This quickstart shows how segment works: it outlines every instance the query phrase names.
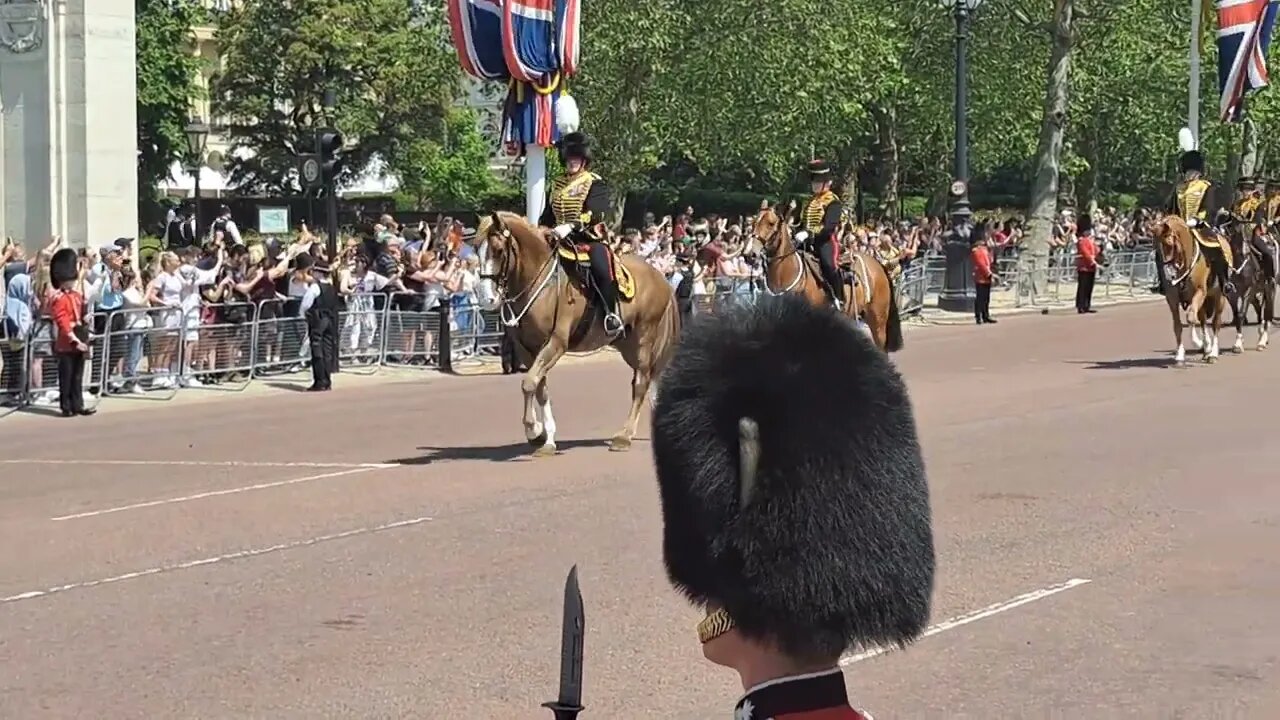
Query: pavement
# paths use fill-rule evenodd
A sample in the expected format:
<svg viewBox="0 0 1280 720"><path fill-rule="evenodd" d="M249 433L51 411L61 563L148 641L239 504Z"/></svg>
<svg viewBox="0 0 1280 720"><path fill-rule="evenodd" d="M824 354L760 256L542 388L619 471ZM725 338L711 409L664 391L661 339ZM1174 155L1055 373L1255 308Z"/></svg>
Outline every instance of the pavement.
<svg viewBox="0 0 1280 720"><path fill-rule="evenodd" d="M661 561L660 512L645 432L629 454L605 450L627 411L629 371L608 354L559 368L550 376L563 452L554 458L530 460L521 434L519 377L495 375L359 380L344 374L331 394L249 390L229 402L137 403L90 418L10 417L0 423L0 606L0 718L544 718L557 685L562 582L570 566L578 564L587 611L585 718L725 718L740 692L734 676L703 661L693 630L699 616L667 584ZM849 657L845 666L853 699L879 718L1176 717L1280 718L1280 483L1276 482L1280 448L1267 442L1276 397L1274 353L1251 352L1182 370L1169 369L1169 321L1158 305L1110 307L1093 316L1008 317L996 326L914 328L896 361L910 385L930 475L939 569L930 634L905 651Z"/></svg>

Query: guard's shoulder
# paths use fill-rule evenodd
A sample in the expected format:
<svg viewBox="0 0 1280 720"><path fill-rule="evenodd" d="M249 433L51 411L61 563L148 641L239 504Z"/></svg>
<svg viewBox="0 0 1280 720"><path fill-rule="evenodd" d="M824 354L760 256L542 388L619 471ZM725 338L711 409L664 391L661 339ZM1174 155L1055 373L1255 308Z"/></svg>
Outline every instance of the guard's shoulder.
<svg viewBox="0 0 1280 720"><path fill-rule="evenodd" d="M604 179L598 174L594 172L588 172L589 176L593 183L603 183Z"/></svg>

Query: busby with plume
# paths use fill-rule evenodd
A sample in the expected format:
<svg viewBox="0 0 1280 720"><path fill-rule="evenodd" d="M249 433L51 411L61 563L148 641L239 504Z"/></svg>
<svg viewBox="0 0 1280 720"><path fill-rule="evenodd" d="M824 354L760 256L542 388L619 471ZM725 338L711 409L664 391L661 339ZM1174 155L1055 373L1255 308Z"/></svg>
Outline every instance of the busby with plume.
<svg viewBox="0 0 1280 720"><path fill-rule="evenodd" d="M843 315L790 296L763 299L757 306L699 317L687 330L661 382L652 420L652 443L664 519L664 556L670 581L709 615L698 628L703 643L735 627L746 638L775 643L792 657L830 659L855 646L906 645L924 630L929 616L935 565L927 484L911 406L904 382L883 353Z"/></svg>
<svg viewBox="0 0 1280 720"><path fill-rule="evenodd" d="M592 160L590 140L583 132L572 132L563 136L558 144L559 157L562 163L566 163L570 158L577 158L583 161L584 166L589 166Z"/></svg>
<svg viewBox="0 0 1280 720"><path fill-rule="evenodd" d="M1182 152L1178 161L1179 173L1195 172L1204 173L1204 157L1196 147L1196 140L1190 129L1184 127L1179 132L1178 139L1179 147Z"/></svg>
<svg viewBox="0 0 1280 720"><path fill-rule="evenodd" d="M50 278L53 286L59 289L63 284L79 279L79 257L75 250L68 248L64 248L57 251L50 260Z"/></svg>

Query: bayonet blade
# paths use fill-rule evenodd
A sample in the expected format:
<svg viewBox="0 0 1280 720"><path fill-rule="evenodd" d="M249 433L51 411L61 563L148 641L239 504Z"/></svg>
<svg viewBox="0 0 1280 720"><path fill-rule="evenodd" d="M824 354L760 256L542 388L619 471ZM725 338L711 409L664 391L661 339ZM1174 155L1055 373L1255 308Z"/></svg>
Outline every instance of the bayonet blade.
<svg viewBox="0 0 1280 720"><path fill-rule="evenodd" d="M578 581L576 564L570 571L565 583L562 634L560 678L558 701L543 704L554 711L557 720L574 720L581 710L584 635L585 629L584 607Z"/></svg>

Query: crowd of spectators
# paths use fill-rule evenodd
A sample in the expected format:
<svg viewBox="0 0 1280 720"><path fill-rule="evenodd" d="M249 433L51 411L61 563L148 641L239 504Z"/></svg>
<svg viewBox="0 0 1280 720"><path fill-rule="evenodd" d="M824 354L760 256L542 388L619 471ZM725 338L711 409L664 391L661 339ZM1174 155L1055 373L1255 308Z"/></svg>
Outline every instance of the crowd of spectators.
<svg viewBox="0 0 1280 720"><path fill-rule="evenodd" d="M344 357L371 362L385 349L390 362L428 365L438 351L429 312L449 303L455 330L476 335L484 322L477 308L483 247L473 230L453 218L402 225L386 214L364 235L344 238L334 259L326 257L325 245L303 225L291 242L273 239L247 244L225 207L205 232L197 234L189 220L177 218L167 234L167 247L136 269L129 260L136 255L129 239L82 251L80 284L96 336L111 331L110 367L105 370L106 393L132 393L243 380L250 370L248 322L256 318L260 328L277 325L276 332L259 332L255 365L295 371L307 356L302 304L314 263L332 266L334 281L348 306L341 339ZM758 241L750 236L748 219L695 214L689 207L684 213L659 219L647 214L641 227L625 229L610 240L616 253L638 255L663 272L679 296L763 291L765 263ZM7 239L0 257L3 266L4 346L10 367L23 340L48 341L49 258L63 244L58 238L35 252ZM921 217L900 221L844 222L839 233L843 252L863 251L877 256L896 275L922 259L941 254L945 225L939 217ZM1108 208L1094 213L1094 237L1101 255L1144 244L1145 213L1126 214ZM1024 222L1014 214L996 214L982 219L991 256L997 262L1015 260L1025 241ZM1075 252L1076 220L1065 210L1054 223L1052 251L1069 263ZM38 355L27 369L34 404L52 405L56 395L41 389L47 376ZM389 303L395 319L385 340L378 337L382 313ZM450 350L464 355L474 349L463 347ZM10 370L8 383L23 382Z"/></svg>

